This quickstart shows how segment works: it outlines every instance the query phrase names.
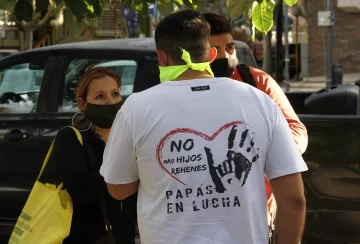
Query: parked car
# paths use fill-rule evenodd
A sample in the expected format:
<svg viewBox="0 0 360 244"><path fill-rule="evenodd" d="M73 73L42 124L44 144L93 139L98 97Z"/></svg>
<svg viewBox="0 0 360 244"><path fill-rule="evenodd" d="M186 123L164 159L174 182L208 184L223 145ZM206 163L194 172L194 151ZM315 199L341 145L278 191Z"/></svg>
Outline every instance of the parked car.
<svg viewBox="0 0 360 244"><path fill-rule="evenodd" d="M5 57L19 52L19 50L15 49L0 49L0 59L4 58Z"/></svg>
<svg viewBox="0 0 360 244"><path fill-rule="evenodd" d="M0 60L0 198L0 243L6 243L33 185L50 144L60 128L70 124L73 116L76 112L75 88L80 76L89 65L101 65L113 69L123 81L122 85L123 97L127 97L133 92L138 92L159 84L158 62L155 51L154 39L125 39L66 44L35 49L10 56ZM333 86L331 91L320 91L314 94L308 93L287 93L288 97L295 110L308 129L309 145L304 157L310 170L303 174L307 200L307 219L303 244L351 244L360 243L360 145L359 86ZM256 66L255 60L246 44L236 41L237 52L241 62ZM44 177L48 178L55 177L55 165L48 165Z"/></svg>

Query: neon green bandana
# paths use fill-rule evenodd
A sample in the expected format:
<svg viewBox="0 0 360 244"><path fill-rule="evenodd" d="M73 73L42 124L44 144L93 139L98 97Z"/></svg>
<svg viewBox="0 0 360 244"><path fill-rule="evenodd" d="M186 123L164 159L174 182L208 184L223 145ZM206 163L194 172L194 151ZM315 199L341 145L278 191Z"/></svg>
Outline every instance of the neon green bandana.
<svg viewBox="0 0 360 244"><path fill-rule="evenodd" d="M168 66L159 66L160 74L160 82L162 83L167 81L171 81L177 78L189 69L197 71L201 71L201 72L206 70L213 77L215 76L214 75L210 67L210 62L198 63L192 63L189 52L188 53L185 49L181 49L182 53L182 58L186 63L186 65Z"/></svg>

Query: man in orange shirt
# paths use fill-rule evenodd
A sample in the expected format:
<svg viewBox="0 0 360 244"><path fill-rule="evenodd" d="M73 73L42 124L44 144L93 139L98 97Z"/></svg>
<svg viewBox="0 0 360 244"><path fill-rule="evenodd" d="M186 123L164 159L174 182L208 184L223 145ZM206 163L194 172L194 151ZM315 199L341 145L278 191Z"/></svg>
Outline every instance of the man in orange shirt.
<svg viewBox="0 0 360 244"><path fill-rule="evenodd" d="M245 65L238 63L234 41L232 34L232 29L230 24L227 19L219 15L211 13L207 13L202 15L209 22L211 29L211 33L210 42L211 46L217 48L217 56L216 60L212 62L211 67L216 77L229 77L236 80L243 81L258 88L270 96L275 103L280 107L289 125L298 148L301 153L305 152L308 142L307 131L304 125L300 121L290 104L285 94L273 78L269 75L261 70ZM276 205L269 182L265 176L268 201L269 226L273 224L272 221L275 217Z"/></svg>

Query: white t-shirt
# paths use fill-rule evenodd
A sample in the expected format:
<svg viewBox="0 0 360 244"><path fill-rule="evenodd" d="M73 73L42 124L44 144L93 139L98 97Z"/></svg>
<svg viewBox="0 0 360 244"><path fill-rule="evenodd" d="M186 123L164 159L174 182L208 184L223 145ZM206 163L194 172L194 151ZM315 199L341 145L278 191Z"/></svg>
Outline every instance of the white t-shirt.
<svg viewBox="0 0 360 244"><path fill-rule="evenodd" d="M270 179L308 170L296 146L289 127L280 109L265 93L244 83L226 78L213 78L166 82L144 91L130 96L118 113L113 125L105 151L103 164L100 171L108 184L126 184L140 180L137 203L139 228L142 244L206 244L210 243L233 244L262 244L268 242L267 213L267 205L264 172Z"/></svg>

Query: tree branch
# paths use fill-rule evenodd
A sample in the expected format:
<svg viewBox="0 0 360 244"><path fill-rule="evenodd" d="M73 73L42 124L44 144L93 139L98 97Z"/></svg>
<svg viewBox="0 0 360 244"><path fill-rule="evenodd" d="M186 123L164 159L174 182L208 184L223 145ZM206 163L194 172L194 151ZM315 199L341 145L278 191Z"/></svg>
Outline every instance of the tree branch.
<svg viewBox="0 0 360 244"><path fill-rule="evenodd" d="M12 13L11 12L10 16L14 17L12 18L14 21L16 25L17 26L22 30L23 30L28 26L23 25L22 21L17 20L16 16Z"/></svg>
<svg viewBox="0 0 360 244"><path fill-rule="evenodd" d="M60 13L60 11L64 8L66 4L64 2L60 4L53 9L48 11L44 17L45 18L42 18L38 24L35 24L35 29L39 28L48 22L50 18Z"/></svg>

